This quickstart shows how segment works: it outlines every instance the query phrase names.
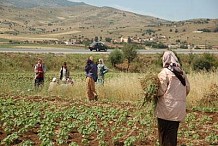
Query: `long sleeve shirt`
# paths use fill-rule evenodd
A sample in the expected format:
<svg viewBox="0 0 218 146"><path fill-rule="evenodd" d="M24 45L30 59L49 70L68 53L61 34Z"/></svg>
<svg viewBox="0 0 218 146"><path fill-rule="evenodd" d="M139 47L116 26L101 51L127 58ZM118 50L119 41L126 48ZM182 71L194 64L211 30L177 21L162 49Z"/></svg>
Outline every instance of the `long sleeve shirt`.
<svg viewBox="0 0 218 146"><path fill-rule="evenodd" d="M186 75L184 73L184 75L186 82L186 86L182 85L181 81L175 76L175 74L168 69L167 68L163 68L161 72L158 75L158 77L160 81L160 87L158 93L159 97L156 108L156 113L157 117L163 119L173 121L183 121L186 115L186 97L189 93L190 89L190 85Z"/></svg>

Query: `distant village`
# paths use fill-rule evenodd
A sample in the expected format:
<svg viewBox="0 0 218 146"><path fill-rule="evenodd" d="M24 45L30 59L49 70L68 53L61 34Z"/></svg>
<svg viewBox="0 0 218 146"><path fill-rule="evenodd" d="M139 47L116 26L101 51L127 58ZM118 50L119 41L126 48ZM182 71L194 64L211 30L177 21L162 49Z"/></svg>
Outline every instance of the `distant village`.
<svg viewBox="0 0 218 146"><path fill-rule="evenodd" d="M146 39L138 37L122 37L119 39L112 39L109 41L97 40L98 41L104 42L107 45L113 48L114 47L116 47L126 43L129 43L141 45L145 45L145 49L156 48L156 49L161 48L166 48L175 49L179 48L186 49L218 49L218 46L214 45L214 46L207 45L205 41L204 44L195 45L185 44L178 42L176 43L178 44L166 44L168 38L164 35L160 36L156 36L147 38ZM62 42L56 42L59 43L64 44L69 46L70 45L82 45L84 41L85 42L91 42L95 41L95 40L83 39L77 40L79 39L70 39L70 40ZM195 31L192 33L203 33L203 31Z"/></svg>
<svg viewBox="0 0 218 146"><path fill-rule="evenodd" d="M19 41L13 40L11 40L7 43L14 44L48 44L72 46L85 47L89 46L91 43L95 41L95 42L100 41L104 43L108 46L112 48L121 48L125 43L134 44L140 45L146 49L155 48L159 49L166 48L175 49L179 48L186 49L218 49L218 45L210 45L206 40L201 42L198 44L194 44L188 43L188 36L185 41L181 39L182 40L178 39L173 43L169 43L170 36L155 33L155 30L149 29L142 31L141 37L137 36L122 36L116 39L112 38L105 38L94 36L95 38L90 39L83 36L72 36L72 37L68 39L63 37L62 39L57 39L53 38L51 39L47 38L32 40ZM0 23L3 26L8 26L11 31L7 32L1 32L0 30L0 34L7 34L17 36L19 33L19 31L15 31L18 24L14 25L16 24L6 20L1 22ZM177 25L180 26L184 26L184 24L190 24L195 22L183 22L179 23L179 21L176 26L174 23L164 24L167 27L169 27L169 32L176 33L178 33ZM35 33L35 31L39 34L42 33L46 33L51 34L55 32L63 31L65 29L54 29L51 31L47 31L49 30L41 29L38 33L35 28L29 27L28 33ZM190 32L194 34L199 34L207 32L212 32L210 31L212 30L204 28L206 29L198 29L194 31ZM197 24L200 23L204 24L209 22L205 20L207 22L196 22ZM182 28L181 32L185 32L186 30ZM151 27L159 27L156 25L152 26L148 26ZM215 31L213 32L218 32L218 26ZM23 28L25 26L19 26ZM69 29L72 30L71 26Z"/></svg>

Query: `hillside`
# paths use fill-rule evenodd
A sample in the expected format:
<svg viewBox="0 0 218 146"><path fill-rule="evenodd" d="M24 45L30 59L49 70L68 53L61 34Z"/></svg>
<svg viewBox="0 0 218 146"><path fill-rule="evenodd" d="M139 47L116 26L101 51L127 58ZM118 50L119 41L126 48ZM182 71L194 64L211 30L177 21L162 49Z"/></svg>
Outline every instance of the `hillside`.
<svg viewBox="0 0 218 146"><path fill-rule="evenodd" d="M78 2L72 2L65 0L18 0L20 1L16 0L1 0L0 4L2 5L9 6L17 7L21 8L25 8L42 7L51 7L68 6L83 5L86 3Z"/></svg>
<svg viewBox="0 0 218 146"><path fill-rule="evenodd" d="M97 36L103 38L101 39L110 38L119 41L122 36L125 38L129 37L139 39L147 40L153 38L158 42L162 42L166 44L175 44L179 42L184 42L197 45L199 44L218 45L218 33L213 32L217 27L218 19L204 19L190 20L179 22L173 22L149 16L145 16L109 7L99 7L88 5L84 3L70 2L66 0L48 0L45 2L42 0L22 0L18 2L15 0L2 0L0 3L0 38L8 40L36 41L41 40L52 40L65 41L75 39L83 40L86 39L93 39ZM192 32L203 29L211 30L211 32L197 33Z"/></svg>
<svg viewBox="0 0 218 146"><path fill-rule="evenodd" d="M148 16L144 16L136 14L107 7L98 7L87 5L76 5L78 6L64 7L51 8L37 7L24 9L5 6L0 7L0 13L2 14L0 17L1 27L11 31L19 31L19 34L26 33L33 33L31 34L40 33L46 33L50 32L57 33L68 31L69 29L73 31L75 30L81 32L83 32L79 34L87 37L91 37L90 33L96 35L103 34L101 35L113 34L113 36L130 35L136 31L141 31L142 27L150 25L157 25L163 22L167 22L167 21L152 17ZM30 31L32 30L39 30L37 31Z"/></svg>

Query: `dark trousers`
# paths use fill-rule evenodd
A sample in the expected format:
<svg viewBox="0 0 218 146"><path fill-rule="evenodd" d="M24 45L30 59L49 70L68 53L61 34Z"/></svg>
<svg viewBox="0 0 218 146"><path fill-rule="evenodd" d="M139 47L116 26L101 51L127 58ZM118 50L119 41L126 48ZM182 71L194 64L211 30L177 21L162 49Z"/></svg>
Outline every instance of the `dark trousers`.
<svg viewBox="0 0 218 146"><path fill-rule="evenodd" d="M44 78L36 78L35 81L35 87L39 87L39 86L44 84Z"/></svg>
<svg viewBox="0 0 218 146"><path fill-rule="evenodd" d="M179 126L179 122L177 121L171 121L165 120L158 118L158 126L159 140L160 146L176 146L177 144L177 134Z"/></svg>

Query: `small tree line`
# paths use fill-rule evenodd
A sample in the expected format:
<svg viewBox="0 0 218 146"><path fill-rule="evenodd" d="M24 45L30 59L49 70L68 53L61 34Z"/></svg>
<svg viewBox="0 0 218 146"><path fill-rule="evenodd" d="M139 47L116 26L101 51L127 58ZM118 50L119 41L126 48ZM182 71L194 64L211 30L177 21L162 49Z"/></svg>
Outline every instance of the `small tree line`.
<svg viewBox="0 0 218 146"><path fill-rule="evenodd" d="M212 54L204 53L206 54L199 55L191 54L187 55L179 55L178 58L180 58L180 56L182 56L181 59L180 59L183 65L184 69L190 69L194 71L202 71L200 70L209 71L213 71L217 69L218 67L218 58L216 55ZM121 49L116 49L111 52L109 56L109 60L113 67L116 68L117 65L120 64L124 63L126 60L127 64L126 71L129 72L130 70L130 64L135 64L132 66L142 66L143 62L144 61L148 61L143 63L149 65L149 60L142 60L138 59L135 59L138 57L137 50L139 47L135 45L131 45L127 44ZM161 61L162 57L161 55L155 59L152 61L150 60L151 62L155 63L156 68L157 67L161 67ZM137 69L134 67L133 67L133 68Z"/></svg>

